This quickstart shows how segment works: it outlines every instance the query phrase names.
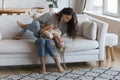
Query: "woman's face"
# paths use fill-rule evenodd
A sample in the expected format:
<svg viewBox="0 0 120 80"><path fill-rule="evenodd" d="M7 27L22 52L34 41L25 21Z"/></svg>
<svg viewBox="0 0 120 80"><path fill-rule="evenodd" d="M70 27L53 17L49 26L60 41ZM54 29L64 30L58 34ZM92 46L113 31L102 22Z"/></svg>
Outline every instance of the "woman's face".
<svg viewBox="0 0 120 80"><path fill-rule="evenodd" d="M69 22L72 18L72 16L70 15L62 14L62 16L60 22L62 23Z"/></svg>

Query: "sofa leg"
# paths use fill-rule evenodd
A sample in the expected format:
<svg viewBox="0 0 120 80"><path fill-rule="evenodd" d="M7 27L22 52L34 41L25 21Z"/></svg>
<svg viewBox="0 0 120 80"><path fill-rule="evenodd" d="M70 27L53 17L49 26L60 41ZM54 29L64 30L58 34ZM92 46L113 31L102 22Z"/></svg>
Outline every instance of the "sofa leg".
<svg viewBox="0 0 120 80"><path fill-rule="evenodd" d="M99 67L101 67L103 62L104 61L98 61Z"/></svg>
<svg viewBox="0 0 120 80"><path fill-rule="evenodd" d="M109 48L110 47L106 46L106 59L110 58L109 57Z"/></svg>

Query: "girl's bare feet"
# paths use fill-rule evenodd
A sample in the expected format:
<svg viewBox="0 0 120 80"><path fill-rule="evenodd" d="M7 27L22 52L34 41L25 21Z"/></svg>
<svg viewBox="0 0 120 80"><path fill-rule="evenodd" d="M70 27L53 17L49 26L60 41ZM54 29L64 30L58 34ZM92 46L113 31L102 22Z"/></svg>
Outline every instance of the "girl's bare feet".
<svg viewBox="0 0 120 80"><path fill-rule="evenodd" d="M17 20L17 25L23 29L27 27L28 26L24 24L18 21Z"/></svg>
<svg viewBox="0 0 120 80"><path fill-rule="evenodd" d="M15 40L17 40L21 39L22 35L23 34L18 33L18 35L17 33L13 39Z"/></svg>

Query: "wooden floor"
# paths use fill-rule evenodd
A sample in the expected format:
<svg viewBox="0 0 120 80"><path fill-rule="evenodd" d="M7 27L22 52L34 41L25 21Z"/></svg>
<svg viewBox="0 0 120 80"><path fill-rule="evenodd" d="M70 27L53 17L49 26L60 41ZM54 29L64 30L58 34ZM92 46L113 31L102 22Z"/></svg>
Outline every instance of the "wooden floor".
<svg viewBox="0 0 120 80"><path fill-rule="evenodd" d="M40 70L40 65L31 65L33 66L29 65L31 66L20 66L10 67L12 66L6 67L0 67L0 74L13 74L22 73L26 73L39 72ZM111 59L110 58L105 60L102 64L102 66L101 67L106 68L112 67L116 69L119 69L120 71L120 49L114 48L114 53L115 61L111 61ZM64 70L78 69L89 68L94 68L99 67L101 66L98 66L98 62L84 62L80 63L75 63L67 64L67 69ZM56 71L57 71L56 66L53 64L49 64L51 65L46 65L47 71L49 72L53 71L51 72Z"/></svg>

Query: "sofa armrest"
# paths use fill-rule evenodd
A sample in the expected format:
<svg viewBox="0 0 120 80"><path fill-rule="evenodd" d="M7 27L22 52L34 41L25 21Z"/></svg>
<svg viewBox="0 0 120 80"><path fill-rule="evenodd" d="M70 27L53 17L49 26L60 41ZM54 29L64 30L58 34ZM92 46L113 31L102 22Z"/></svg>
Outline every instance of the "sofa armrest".
<svg viewBox="0 0 120 80"><path fill-rule="evenodd" d="M105 22L92 17L89 17L89 20L97 23L97 28L98 26L97 33L97 39L99 46L100 53L99 57L100 58L98 59L103 61L105 56L105 43L106 35L108 28L108 23Z"/></svg>

